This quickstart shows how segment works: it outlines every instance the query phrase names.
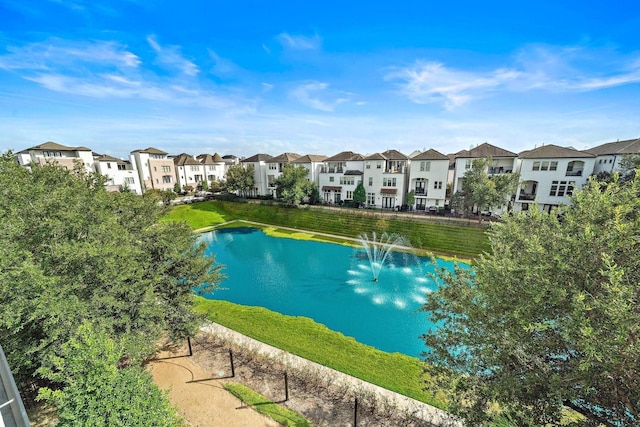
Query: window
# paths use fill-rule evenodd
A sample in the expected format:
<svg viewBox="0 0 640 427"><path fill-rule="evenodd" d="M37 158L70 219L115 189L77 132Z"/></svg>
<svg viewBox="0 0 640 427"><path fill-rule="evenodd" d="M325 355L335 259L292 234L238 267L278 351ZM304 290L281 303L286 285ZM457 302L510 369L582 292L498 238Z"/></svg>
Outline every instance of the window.
<svg viewBox="0 0 640 427"><path fill-rule="evenodd" d="M440 181L434 181L434 190L435 188L437 190L442 189L442 183L444 182Z"/></svg>
<svg viewBox="0 0 640 427"><path fill-rule="evenodd" d="M135 182L134 178L132 177L125 177L124 182L126 184L134 184Z"/></svg>
<svg viewBox="0 0 640 427"><path fill-rule="evenodd" d="M375 193L367 193L367 204L371 205L375 205Z"/></svg>
<svg viewBox="0 0 640 427"><path fill-rule="evenodd" d="M334 182L334 177L332 176L329 177L329 182Z"/></svg>
<svg viewBox="0 0 640 427"><path fill-rule="evenodd" d="M550 192L550 196L555 196L560 197L567 196L571 196L575 185L575 181L552 181L551 189Z"/></svg>
<svg viewBox="0 0 640 427"><path fill-rule="evenodd" d="M214 171L216 170L216 166L214 165L210 165L209 164L208 169Z"/></svg>
<svg viewBox="0 0 640 427"><path fill-rule="evenodd" d="M62 157L61 154L61 152L57 151L44 151L43 154L44 157Z"/></svg>
<svg viewBox="0 0 640 427"><path fill-rule="evenodd" d="M163 159L163 155L157 154L152 154L151 153L150 158L155 159Z"/></svg>
<svg viewBox="0 0 640 427"><path fill-rule="evenodd" d="M194 175L194 178L196 182L202 182L203 178L203 176L198 174L199 175Z"/></svg>
<svg viewBox="0 0 640 427"><path fill-rule="evenodd" d="M370 162L366 162L366 169L370 169L371 167L371 166Z"/></svg>
<svg viewBox="0 0 640 427"><path fill-rule="evenodd" d="M166 184L172 182L172 177L170 175L166 175L162 177L162 182Z"/></svg>
<svg viewBox="0 0 640 427"><path fill-rule="evenodd" d="M382 165L382 162L380 161L378 161L376 167L377 169L381 169Z"/></svg>
<svg viewBox="0 0 640 427"><path fill-rule="evenodd" d="M396 179L395 177L391 178L384 177L383 180L383 187L396 187Z"/></svg>
<svg viewBox="0 0 640 427"><path fill-rule="evenodd" d="M126 170L126 164L118 164L117 167L118 170Z"/></svg>
<svg viewBox="0 0 640 427"><path fill-rule="evenodd" d="M111 166L111 163L107 162L107 168L109 169L113 168Z"/></svg>
<svg viewBox="0 0 640 427"><path fill-rule="evenodd" d="M340 184L343 185L354 185L355 181L354 177L352 176L343 176L345 177L340 177Z"/></svg>
<svg viewBox="0 0 640 427"><path fill-rule="evenodd" d="M277 170L277 164L273 163L269 163L269 170Z"/></svg>
<svg viewBox="0 0 640 427"><path fill-rule="evenodd" d="M348 200L352 200L353 198L353 191L346 191L346 199Z"/></svg>
<svg viewBox="0 0 640 427"><path fill-rule="evenodd" d="M535 161L533 164L532 170L535 171L539 171L540 169L540 163L542 162L538 161Z"/></svg>
<svg viewBox="0 0 640 427"><path fill-rule="evenodd" d="M163 165L162 168L162 172L171 172L171 167L167 165Z"/></svg>
<svg viewBox="0 0 640 427"><path fill-rule="evenodd" d="M156 170L157 172L157 167L155 166L153 168L155 173Z"/></svg>
<svg viewBox="0 0 640 427"><path fill-rule="evenodd" d="M597 162L600 164L602 164L602 159L601 159Z"/></svg>
<svg viewBox="0 0 640 427"><path fill-rule="evenodd" d="M430 172L430 161L423 161L421 162L420 163L420 171Z"/></svg>
<svg viewBox="0 0 640 427"><path fill-rule="evenodd" d="M549 170L552 171L556 171L557 169L558 162L556 161L551 161L550 163Z"/></svg>
<svg viewBox="0 0 640 427"><path fill-rule="evenodd" d="M373 184L373 177L369 177L368 182L368 186L372 186Z"/></svg>
<svg viewBox="0 0 640 427"><path fill-rule="evenodd" d="M541 164L540 170L543 171L547 171L549 167L549 162L547 161L543 161Z"/></svg>
<svg viewBox="0 0 640 427"><path fill-rule="evenodd" d="M200 168L198 167L200 166L192 165L190 167L190 171L199 171Z"/></svg>
<svg viewBox="0 0 640 427"><path fill-rule="evenodd" d="M465 162L465 169L470 169L472 164L472 163L471 159L467 159Z"/></svg>

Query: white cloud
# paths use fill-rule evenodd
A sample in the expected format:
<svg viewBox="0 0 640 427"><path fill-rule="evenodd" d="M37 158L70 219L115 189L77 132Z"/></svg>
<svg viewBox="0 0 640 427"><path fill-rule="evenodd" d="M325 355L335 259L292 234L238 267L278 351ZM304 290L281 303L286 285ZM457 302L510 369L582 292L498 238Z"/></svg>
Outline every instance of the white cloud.
<svg viewBox="0 0 640 427"><path fill-rule="evenodd" d="M155 36L151 35L147 37L147 41L156 53L157 55L157 63L170 69L177 69L185 75L194 76L200 71L196 64L183 57L180 51L180 47L175 45L167 46L161 46L156 40Z"/></svg>
<svg viewBox="0 0 640 427"><path fill-rule="evenodd" d="M299 85L290 92L290 96L304 105L321 111L332 112L338 105L349 101L349 99L344 97L340 97L330 100L322 100L319 96L326 92L329 86L329 83L319 82L310 82ZM325 98L329 98L334 95L330 94L325 96Z"/></svg>
<svg viewBox="0 0 640 427"><path fill-rule="evenodd" d="M321 39L317 34L311 37L306 36L302 35L293 35L283 32L277 36L280 43L285 47L290 48L296 50L312 50L319 49L321 45Z"/></svg>

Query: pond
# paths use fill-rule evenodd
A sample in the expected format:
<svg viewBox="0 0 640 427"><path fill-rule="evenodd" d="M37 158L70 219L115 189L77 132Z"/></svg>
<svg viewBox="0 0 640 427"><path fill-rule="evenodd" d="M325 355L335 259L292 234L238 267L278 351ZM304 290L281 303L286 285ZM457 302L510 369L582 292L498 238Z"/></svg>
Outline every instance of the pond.
<svg viewBox="0 0 640 427"><path fill-rule="evenodd" d="M407 254L391 253L380 272L378 281L373 281L370 263L364 249L343 245L272 237L255 228L233 228L206 233L200 236L208 245L207 254L214 254L217 263L225 266L224 273L227 277L215 292L205 297L250 306L259 306L287 315L308 317L361 342L387 352L399 352L418 358L425 347L419 336L433 326L427 321L425 313L418 311L425 300L425 296L437 287L430 275L439 267L453 269L453 262L439 259L433 264L430 259Z"/></svg>

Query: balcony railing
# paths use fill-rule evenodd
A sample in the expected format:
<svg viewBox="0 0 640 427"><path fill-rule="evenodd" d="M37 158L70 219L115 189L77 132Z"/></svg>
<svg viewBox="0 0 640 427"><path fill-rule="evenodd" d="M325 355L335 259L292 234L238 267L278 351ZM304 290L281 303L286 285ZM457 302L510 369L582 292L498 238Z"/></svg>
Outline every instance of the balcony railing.
<svg viewBox="0 0 640 427"><path fill-rule="evenodd" d="M574 171L568 171L566 172L566 176L582 176L583 170L578 170Z"/></svg>
<svg viewBox="0 0 640 427"><path fill-rule="evenodd" d="M535 200L536 196L536 194L534 193L520 193L518 199L521 200L531 201Z"/></svg>
<svg viewBox="0 0 640 427"><path fill-rule="evenodd" d="M321 173L343 173L344 171L345 170L341 167L321 167L320 172Z"/></svg>
<svg viewBox="0 0 640 427"><path fill-rule="evenodd" d="M389 168L385 169L385 173L405 173L406 167L402 166L403 167L395 168Z"/></svg>
<svg viewBox="0 0 640 427"><path fill-rule="evenodd" d="M417 186L414 190L414 194L417 195L426 195L426 189L422 187L418 188Z"/></svg>

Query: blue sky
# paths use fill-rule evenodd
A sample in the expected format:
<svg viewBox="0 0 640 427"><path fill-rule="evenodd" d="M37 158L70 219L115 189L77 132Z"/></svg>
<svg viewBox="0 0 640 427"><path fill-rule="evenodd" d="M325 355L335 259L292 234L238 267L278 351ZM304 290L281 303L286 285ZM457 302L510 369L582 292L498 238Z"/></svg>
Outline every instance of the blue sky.
<svg viewBox="0 0 640 427"><path fill-rule="evenodd" d="M333 155L346 149L367 155L393 148L405 153L431 148L446 154L487 142L515 152L550 143L582 149L612 141L640 137L640 4L636 1L430 1L263 1L23 0L0 0L0 151L17 151L51 140L67 146L86 146L97 152L124 158L132 150L154 146L172 154L214 152L244 156L288 153Z"/></svg>

